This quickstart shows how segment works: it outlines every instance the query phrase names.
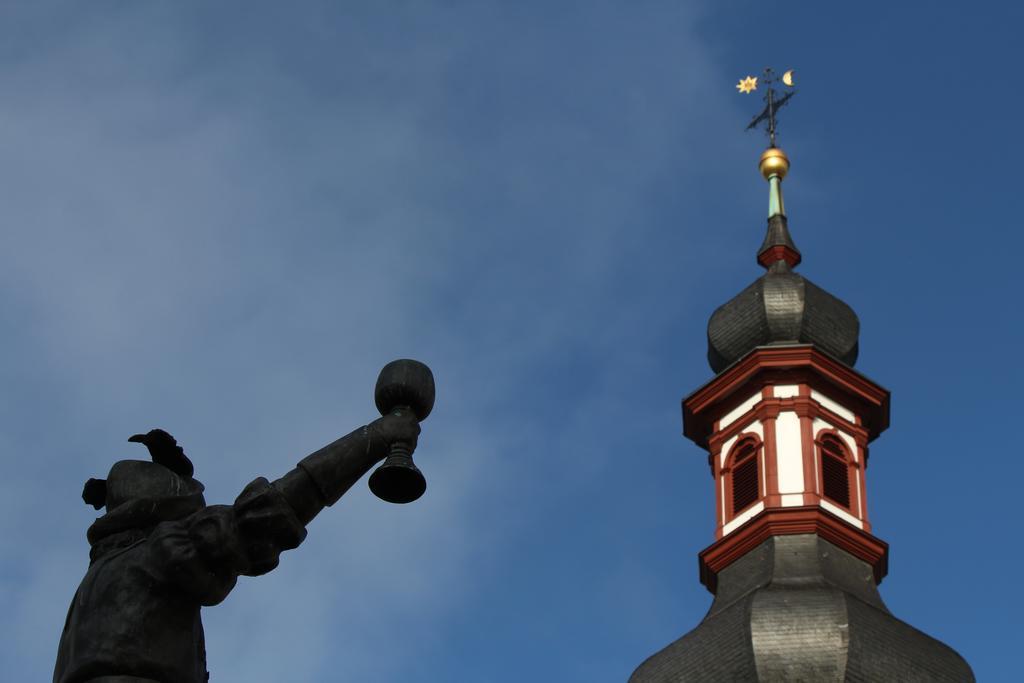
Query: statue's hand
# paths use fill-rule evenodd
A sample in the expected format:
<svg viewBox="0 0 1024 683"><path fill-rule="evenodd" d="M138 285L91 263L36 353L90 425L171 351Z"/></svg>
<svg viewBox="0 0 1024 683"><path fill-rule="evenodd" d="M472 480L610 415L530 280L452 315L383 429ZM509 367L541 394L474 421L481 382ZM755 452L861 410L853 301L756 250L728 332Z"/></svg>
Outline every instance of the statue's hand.
<svg viewBox="0 0 1024 683"><path fill-rule="evenodd" d="M415 448L420 430L420 426L414 413L410 409L396 410L376 420L368 425L374 445L380 444L384 446L381 456L385 455L388 447L394 443L402 443L407 445L411 451Z"/></svg>

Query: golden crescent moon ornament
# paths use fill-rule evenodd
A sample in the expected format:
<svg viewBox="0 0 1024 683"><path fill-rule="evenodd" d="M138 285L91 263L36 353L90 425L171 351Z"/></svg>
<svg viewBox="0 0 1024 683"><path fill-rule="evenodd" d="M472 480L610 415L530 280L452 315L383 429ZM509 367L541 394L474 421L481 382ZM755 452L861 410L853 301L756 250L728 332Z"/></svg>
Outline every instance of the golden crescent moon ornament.
<svg viewBox="0 0 1024 683"><path fill-rule="evenodd" d="M791 69L786 71L783 75L781 81L787 86L792 87L794 84L793 76L794 70Z"/></svg>

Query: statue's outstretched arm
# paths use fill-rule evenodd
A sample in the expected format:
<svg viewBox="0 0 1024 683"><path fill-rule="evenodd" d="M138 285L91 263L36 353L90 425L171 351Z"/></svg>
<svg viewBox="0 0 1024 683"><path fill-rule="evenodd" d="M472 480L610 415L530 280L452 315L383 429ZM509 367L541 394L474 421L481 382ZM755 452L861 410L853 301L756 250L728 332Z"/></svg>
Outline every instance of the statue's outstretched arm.
<svg viewBox="0 0 1024 683"><path fill-rule="evenodd" d="M278 565L280 552L297 547L306 537L305 526L325 507L333 504L376 463L386 456L391 444L398 441L415 446L419 427L414 415L408 412L396 411L331 443L303 459L294 469L272 483L261 477L251 482L228 509L232 511L233 524L229 527L207 526L209 533L193 533L202 547L201 554L222 572L254 576L267 573ZM236 542L219 532L228 528L235 529Z"/></svg>
<svg viewBox="0 0 1024 683"><path fill-rule="evenodd" d="M326 506L332 505L375 464L385 458L391 443L402 442L415 446L420 429L415 415L408 411L396 411L350 433L304 458L295 468L273 483L273 487L282 493L303 526L307 524Z"/></svg>

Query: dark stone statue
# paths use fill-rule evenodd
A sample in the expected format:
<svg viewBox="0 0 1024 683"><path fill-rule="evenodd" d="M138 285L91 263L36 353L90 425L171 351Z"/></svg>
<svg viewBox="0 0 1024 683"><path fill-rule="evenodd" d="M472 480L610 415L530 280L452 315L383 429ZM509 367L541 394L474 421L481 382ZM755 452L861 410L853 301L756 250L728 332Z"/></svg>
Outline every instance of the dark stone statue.
<svg viewBox="0 0 1024 683"><path fill-rule="evenodd" d="M231 505L206 505L202 484L193 477L193 466L171 434L158 429L129 438L148 447L152 462L124 460L114 464L106 480L89 479L82 494L86 502L107 511L89 527L90 564L70 606L60 642L53 682L61 683L200 683L208 680L200 607L217 605L231 592L239 575L260 576L277 567L280 553L296 547L305 539L307 524L325 507L333 504L378 461L387 458L371 479L371 490L390 502L408 502L422 495L426 483L410 458L420 431L418 423L430 413L434 397L433 379L426 365L402 360L387 365L378 379L376 397L382 417L304 458L294 469L272 483L261 476L250 482Z"/></svg>

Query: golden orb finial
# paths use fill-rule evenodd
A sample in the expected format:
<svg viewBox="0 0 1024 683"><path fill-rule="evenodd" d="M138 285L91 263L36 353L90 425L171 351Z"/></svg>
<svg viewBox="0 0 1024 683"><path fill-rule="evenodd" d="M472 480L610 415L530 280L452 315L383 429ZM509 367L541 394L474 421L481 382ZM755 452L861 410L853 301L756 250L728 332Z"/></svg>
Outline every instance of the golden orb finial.
<svg viewBox="0 0 1024 683"><path fill-rule="evenodd" d="M774 147L769 147L762 155L759 162L759 169L763 177L767 180L776 175L781 181L788 172L790 165L789 160L785 153L780 148Z"/></svg>

